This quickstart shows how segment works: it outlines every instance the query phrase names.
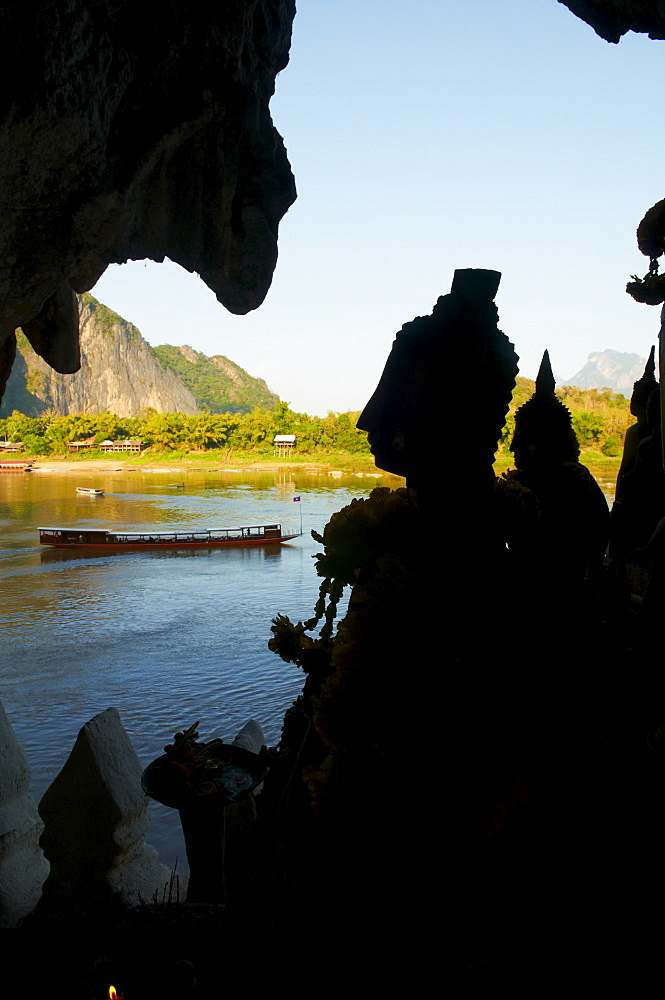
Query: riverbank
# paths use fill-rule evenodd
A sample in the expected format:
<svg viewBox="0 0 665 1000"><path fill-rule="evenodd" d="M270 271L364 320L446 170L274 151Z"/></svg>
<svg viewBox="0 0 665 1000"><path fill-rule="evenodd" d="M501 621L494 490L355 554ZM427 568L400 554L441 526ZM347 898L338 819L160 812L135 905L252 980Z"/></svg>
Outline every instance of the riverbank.
<svg viewBox="0 0 665 1000"><path fill-rule="evenodd" d="M605 480L616 479L621 463L621 457L608 457L597 451L583 450L578 461L588 469L595 478ZM508 469L514 468L514 462L511 454L498 455L494 466L495 474L500 475Z"/></svg>
<svg viewBox="0 0 665 1000"><path fill-rule="evenodd" d="M327 474L348 474L372 478L388 478L398 483L405 482L401 478L378 470L373 462L352 462L346 461L330 462L259 461L239 460L222 463L218 461L205 461L193 459L180 459L172 462L160 457L148 462L111 459L45 459L35 460L31 471L38 473L52 472L67 473L106 472L172 472L176 470L180 472L226 472L259 471L263 472L287 469L296 469L301 472Z"/></svg>
<svg viewBox="0 0 665 1000"><path fill-rule="evenodd" d="M192 453L185 455L179 453L175 455L166 454L128 458L112 457L93 459L75 456L49 457L34 457L33 472L57 471L62 473L147 471L152 472L193 471L270 471L280 469L296 469L302 472L325 474L349 474L391 480L391 485L404 485L403 478L378 470L372 457L343 454L322 455L312 459L302 457L298 460L276 459L270 456L256 457L231 457L227 460ZM609 479L617 476L621 458L609 458L598 452L588 451L582 453L580 460L592 473L595 477ZM514 466L511 454L498 455L494 468L497 476Z"/></svg>

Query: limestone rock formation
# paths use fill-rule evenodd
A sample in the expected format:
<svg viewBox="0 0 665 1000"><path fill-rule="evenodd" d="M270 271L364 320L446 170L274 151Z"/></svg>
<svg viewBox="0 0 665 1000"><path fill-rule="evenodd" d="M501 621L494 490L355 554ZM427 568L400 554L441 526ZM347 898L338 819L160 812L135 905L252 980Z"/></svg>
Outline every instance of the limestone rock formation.
<svg viewBox="0 0 665 1000"><path fill-rule="evenodd" d="M4 152L0 166L0 393L12 365L14 329L21 327L37 352L58 371L70 374L78 369L78 325L74 293L90 290L109 263L146 258L162 261L166 256L199 275L229 310L240 315L258 306L266 295L276 263L278 222L295 198L295 185L282 140L268 113L276 74L287 65L295 0L229 0L217 5L195 5L179 0L157 7L120 0L69 0L65 3L31 0L18 4L5 0L0 3L3 31L0 40L0 144Z"/></svg>
<svg viewBox="0 0 665 1000"><path fill-rule="evenodd" d="M585 365L575 374L566 380L560 381L560 385L568 385L586 389L595 388L601 389L606 387L628 396L632 389L634 383L642 374L646 360L635 353L614 351L609 348L601 352L593 352L589 354Z"/></svg>
<svg viewBox="0 0 665 1000"><path fill-rule="evenodd" d="M622 35L630 31L646 33L653 39L665 39L665 7L660 0L558 0L577 16L592 26L599 36L611 42L618 43Z"/></svg>
<svg viewBox="0 0 665 1000"><path fill-rule="evenodd" d="M27 341L19 335L19 349L0 410L0 417L8 415L15 409L35 417L49 409L61 414L112 412L121 417L133 416L143 408L151 407L158 412L196 413L198 409L194 396L173 372L162 366L137 328L98 302L90 294L81 298L80 343L82 368L75 374L58 374L46 362L32 351Z"/></svg>
<svg viewBox="0 0 665 1000"><path fill-rule="evenodd" d="M80 346L82 368L75 374L58 374L36 354L21 331L17 332L17 354L0 407L0 419L16 410L33 418L48 411L64 415L110 411L121 417L134 416L147 407L159 412L249 413L253 408L274 409L280 397L271 391L264 380L250 375L223 355L210 357L187 346L163 345L151 348L136 327L86 293L80 297L81 317Z"/></svg>
<svg viewBox="0 0 665 1000"><path fill-rule="evenodd" d="M33 910L40 897L42 884L48 876L49 866L39 845L39 836L43 828L35 803L28 792L30 773L26 758L17 741L4 709L0 703L0 927L14 927Z"/></svg>

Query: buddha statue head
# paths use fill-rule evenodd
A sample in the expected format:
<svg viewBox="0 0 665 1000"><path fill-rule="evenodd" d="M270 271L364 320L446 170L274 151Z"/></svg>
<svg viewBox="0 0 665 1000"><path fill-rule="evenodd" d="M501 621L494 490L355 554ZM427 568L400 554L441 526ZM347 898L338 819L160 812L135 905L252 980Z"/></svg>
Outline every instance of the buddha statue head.
<svg viewBox="0 0 665 1000"><path fill-rule="evenodd" d="M535 394L515 412L515 430L511 445L517 469L527 471L538 470L568 462L578 462L580 449L572 424L571 413L555 395L555 382L550 363L549 352L545 350L537 378Z"/></svg>
<svg viewBox="0 0 665 1000"><path fill-rule="evenodd" d="M498 327L498 312L494 301L501 275L494 270L464 269L455 271L450 293L439 298L430 315L406 323L397 335L377 388L358 419L358 427L368 432L370 446L378 467L406 478L410 486L422 481L435 468L451 468L454 474L471 475L478 469L490 470L515 381L518 361L511 344Z"/></svg>

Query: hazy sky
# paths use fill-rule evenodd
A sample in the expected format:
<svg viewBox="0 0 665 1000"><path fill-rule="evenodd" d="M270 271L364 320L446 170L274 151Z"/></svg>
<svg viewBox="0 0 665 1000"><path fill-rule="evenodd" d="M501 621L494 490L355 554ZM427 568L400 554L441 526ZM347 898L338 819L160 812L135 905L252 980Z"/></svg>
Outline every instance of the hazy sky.
<svg viewBox="0 0 665 1000"><path fill-rule="evenodd" d="M110 267L91 293L136 325L151 344L187 344L207 354L223 354L266 382L296 410L319 414L361 408L372 393L397 330L414 316L428 314L439 295L448 292L455 267L488 267L504 273L497 298L501 326L520 355L520 374L534 378L544 349L549 348L555 374L566 379L579 370L590 352L607 348L646 355L659 330L659 310L633 302L623 290L632 273L645 274L649 262L637 251L634 232L645 211L665 194L660 90L665 43L630 33L617 45L608 44L554 0L299 0L289 65L278 77L271 113L287 147L299 194L280 226L278 265L268 297L258 310L242 318L230 315L200 280L172 263L139 262Z"/></svg>

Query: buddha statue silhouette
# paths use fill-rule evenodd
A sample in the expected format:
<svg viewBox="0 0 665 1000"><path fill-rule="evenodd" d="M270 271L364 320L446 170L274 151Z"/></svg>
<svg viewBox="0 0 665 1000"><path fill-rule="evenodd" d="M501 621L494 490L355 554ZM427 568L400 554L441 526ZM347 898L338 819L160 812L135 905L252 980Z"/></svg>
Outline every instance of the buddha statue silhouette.
<svg viewBox="0 0 665 1000"><path fill-rule="evenodd" d="M651 433L647 419L647 406L650 394L659 388L659 384L655 377L655 347L652 346L642 377L634 383L630 404L630 411L636 418L636 422L626 431L622 460L617 479L617 496L621 494L621 480L634 469L639 444L642 439Z"/></svg>
<svg viewBox="0 0 665 1000"><path fill-rule="evenodd" d="M650 391L646 404L644 431L639 439L631 464L618 481L615 500L612 510L612 530L611 551L613 559L630 561L633 554L647 545L658 523L665 515L665 475L662 458L661 406L660 388Z"/></svg>
<svg viewBox="0 0 665 1000"><path fill-rule="evenodd" d="M631 412L638 420L626 432L622 461L617 478L615 502L612 510L613 532L613 547L625 548L625 545L644 543L660 516L665 515L665 508L660 509L663 493L663 473L660 453L661 441L661 424L659 384L655 376L655 347L652 346L643 376L634 383L630 406ZM648 524L643 524L645 511L640 509L635 526L630 524L638 507L648 505L651 500L655 500L656 508L655 513L647 517Z"/></svg>
<svg viewBox="0 0 665 1000"><path fill-rule="evenodd" d="M408 487L414 487L423 499L424 494L439 490L455 478L456 491L468 495L491 490L494 480L492 464L517 374L517 357L507 337L498 328L498 312L494 301L501 275L496 271L480 269L457 269L454 274L450 293L438 299L430 316L417 317L399 330L377 388L359 418L357 427L368 432L370 446L378 467L406 478Z"/></svg>
<svg viewBox="0 0 665 1000"><path fill-rule="evenodd" d="M583 592L598 584L609 533L609 509L602 492L592 475L579 461L580 448L572 425L571 413L555 395L555 381L552 373L548 351L545 350L536 382L535 394L515 413L515 430L511 445L516 468L508 474L509 481L516 482L534 495L537 501L538 519L522 531L517 521L517 531L508 541L509 549L527 566L553 591L559 591L561 599L581 597Z"/></svg>

